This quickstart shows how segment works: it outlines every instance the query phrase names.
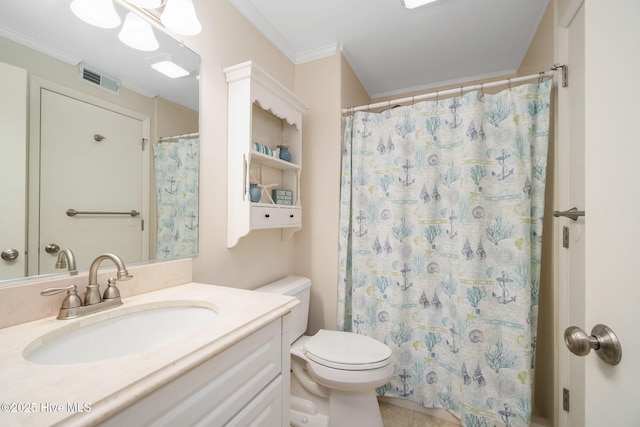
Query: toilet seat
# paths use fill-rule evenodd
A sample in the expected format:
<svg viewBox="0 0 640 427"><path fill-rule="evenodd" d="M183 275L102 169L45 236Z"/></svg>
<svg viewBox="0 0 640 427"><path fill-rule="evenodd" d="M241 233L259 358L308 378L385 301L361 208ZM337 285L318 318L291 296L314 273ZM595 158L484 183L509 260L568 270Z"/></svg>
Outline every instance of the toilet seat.
<svg viewBox="0 0 640 427"><path fill-rule="evenodd" d="M384 344L370 337L353 333L337 331L319 330L317 334L303 344L303 353L309 360L326 367L343 370L356 371L372 370L385 367L390 363L391 349Z"/></svg>

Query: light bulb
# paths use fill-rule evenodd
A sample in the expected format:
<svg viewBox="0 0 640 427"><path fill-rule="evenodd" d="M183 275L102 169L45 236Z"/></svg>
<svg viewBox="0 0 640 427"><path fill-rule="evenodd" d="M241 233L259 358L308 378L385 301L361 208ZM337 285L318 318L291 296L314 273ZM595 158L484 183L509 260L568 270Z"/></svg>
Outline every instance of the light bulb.
<svg viewBox="0 0 640 427"><path fill-rule="evenodd" d="M119 26L121 22L120 16L117 14L112 0L73 0L70 5L72 12L80 19L92 25L102 28L115 28Z"/></svg>
<svg viewBox="0 0 640 427"><path fill-rule="evenodd" d="M161 16L161 21L163 25L173 32L183 35L191 36L200 33L202 27L196 15L192 0L167 0L164 10Z"/></svg>
<svg viewBox="0 0 640 427"><path fill-rule="evenodd" d="M152 51L157 50L159 46L152 29L151 24L146 21L133 12L129 12L125 17L125 21L121 30L118 35L119 39L126 45L138 50L145 51Z"/></svg>

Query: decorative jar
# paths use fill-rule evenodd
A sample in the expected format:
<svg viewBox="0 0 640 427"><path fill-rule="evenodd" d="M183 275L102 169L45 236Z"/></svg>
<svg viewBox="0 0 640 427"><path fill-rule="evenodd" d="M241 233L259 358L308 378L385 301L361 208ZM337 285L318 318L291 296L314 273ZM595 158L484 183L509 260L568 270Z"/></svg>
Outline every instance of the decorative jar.
<svg viewBox="0 0 640 427"><path fill-rule="evenodd" d="M280 145L279 148L280 149L279 154L279 158L284 161L291 162L291 154L289 151L289 147L284 145Z"/></svg>
<svg viewBox="0 0 640 427"><path fill-rule="evenodd" d="M249 192L250 196L250 201L254 203L256 203L260 201L261 197L261 189L256 185L258 184L250 184L250 188Z"/></svg>

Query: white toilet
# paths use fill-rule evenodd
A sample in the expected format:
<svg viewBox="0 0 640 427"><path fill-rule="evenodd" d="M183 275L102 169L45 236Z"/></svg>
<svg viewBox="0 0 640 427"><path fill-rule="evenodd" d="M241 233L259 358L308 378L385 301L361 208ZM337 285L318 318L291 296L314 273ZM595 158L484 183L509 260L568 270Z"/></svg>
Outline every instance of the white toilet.
<svg viewBox="0 0 640 427"><path fill-rule="evenodd" d="M372 338L348 332L320 330L313 336L303 336L307 326L311 283L310 279L296 276L290 276L256 289L256 291L282 294L297 297L301 303L292 313L291 338L291 425L295 427L351 427L356 426L383 427L375 389L387 383L393 373L393 366L390 359L391 349L384 344Z"/></svg>

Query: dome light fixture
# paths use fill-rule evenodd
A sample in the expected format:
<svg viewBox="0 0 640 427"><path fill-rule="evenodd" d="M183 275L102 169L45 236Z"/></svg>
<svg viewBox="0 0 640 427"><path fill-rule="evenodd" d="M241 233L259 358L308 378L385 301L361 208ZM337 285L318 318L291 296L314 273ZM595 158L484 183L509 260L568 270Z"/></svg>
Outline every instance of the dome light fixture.
<svg viewBox="0 0 640 427"><path fill-rule="evenodd" d="M116 11L112 0L73 0L70 5L71 10L78 18L94 26L101 28L110 29L118 27L122 20Z"/></svg>
<svg viewBox="0 0 640 427"><path fill-rule="evenodd" d="M163 0L127 0L127 2L135 6L140 8L151 9L155 9L160 8L163 4Z"/></svg>
<svg viewBox="0 0 640 427"><path fill-rule="evenodd" d="M191 36L199 34L202 28L196 14L192 0L167 0L160 18L161 23L170 30L181 35Z"/></svg>
<svg viewBox="0 0 640 427"><path fill-rule="evenodd" d="M406 8L409 9L413 9L436 1L438 0L401 0L401 5Z"/></svg>
<svg viewBox="0 0 640 427"><path fill-rule="evenodd" d="M133 12L129 12L126 16L121 30L118 35L118 38L126 45L135 49L143 51L154 51L159 48L159 44L153 32L152 25Z"/></svg>

